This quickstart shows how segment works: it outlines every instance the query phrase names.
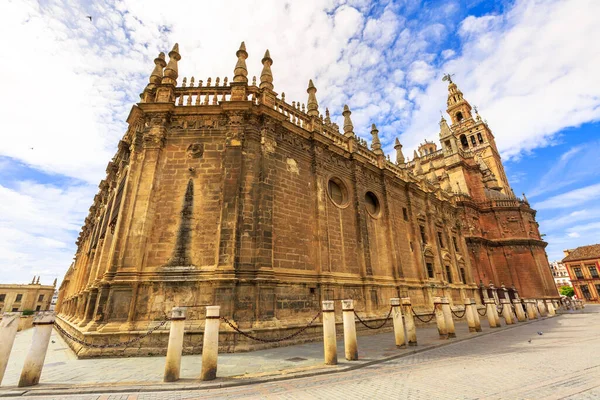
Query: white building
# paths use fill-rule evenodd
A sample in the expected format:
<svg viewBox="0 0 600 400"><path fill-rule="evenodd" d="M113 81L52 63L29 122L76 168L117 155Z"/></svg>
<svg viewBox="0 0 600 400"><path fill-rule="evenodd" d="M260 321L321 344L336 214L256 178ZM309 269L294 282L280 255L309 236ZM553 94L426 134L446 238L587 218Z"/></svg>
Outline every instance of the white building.
<svg viewBox="0 0 600 400"><path fill-rule="evenodd" d="M573 286L570 279L567 269L562 263L558 261L550 262L550 267L552 272L556 287L559 288L563 286Z"/></svg>

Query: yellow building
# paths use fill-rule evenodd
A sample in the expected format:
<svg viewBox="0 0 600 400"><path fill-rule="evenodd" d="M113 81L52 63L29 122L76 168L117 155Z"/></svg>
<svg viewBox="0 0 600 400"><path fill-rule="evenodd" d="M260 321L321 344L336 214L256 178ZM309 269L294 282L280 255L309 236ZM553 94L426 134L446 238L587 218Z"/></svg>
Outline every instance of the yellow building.
<svg viewBox="0 0 600 400"><path fill-rule="evenodd" d="M589 302L600 302L600 277L599 273L600 267L600 244L595 244L564 251L566 257L562 261L566 266L577 297L580 299L584 299Z"/></svg>
<svg viewBox="0 0 600 400"><path fill-rule="evenodd" d="M40 277L35 277L30 284L0 284L0 313L7 312L13 312L29 310L34 311L42 311L49 310L52 298L55 290L56 280L53 285L42 285L39 283Z"/></svg>

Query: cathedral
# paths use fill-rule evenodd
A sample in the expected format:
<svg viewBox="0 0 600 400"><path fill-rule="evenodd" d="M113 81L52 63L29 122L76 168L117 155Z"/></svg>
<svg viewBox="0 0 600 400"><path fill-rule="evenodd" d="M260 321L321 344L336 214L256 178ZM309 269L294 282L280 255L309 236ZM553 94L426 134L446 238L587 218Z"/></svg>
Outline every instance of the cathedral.
<svg viewBox="0 0 600 400"><path fill-rule="evenodd" d="M241 329L253 331L256 336L279 337L305 326L320 308L320 301L353 298L358 313L372 319L386 315L391 297L410 297L414 305L430 308L433 296L447 296L454 305L466 298L475 298L479 304L491 285L508 287L522 298L558 298L535 215L525 196L516 198L508 182L492 131L448 75L447 115L440 120L439 144L425 141L409 161L396 139L394 161L384 154L376 126L372 124L370 145L355 134L349 106L344 106L342 129L330 119L329 109L319 108L316 85L308 81L306 102L286 101L284 93L277 93L269 50L263 56L261 78L248 80L245 43L237 50L233 78L180 79L177 66L181 58L177 44L167 55L157 56L149 81L127 118L128 128L106 170L79 237L75 258L60 286L57 323L67 332L91 343L112 344L139 335L167 316L173 306L189 307L184 352L200 351L206 305L220 305L222 314ZM165 354L168 331L158 331L135 347L114 354ZM258 348L226 330L220 335L224 352ZM75 348L81 358L113 354L106 349Z"/></svg>

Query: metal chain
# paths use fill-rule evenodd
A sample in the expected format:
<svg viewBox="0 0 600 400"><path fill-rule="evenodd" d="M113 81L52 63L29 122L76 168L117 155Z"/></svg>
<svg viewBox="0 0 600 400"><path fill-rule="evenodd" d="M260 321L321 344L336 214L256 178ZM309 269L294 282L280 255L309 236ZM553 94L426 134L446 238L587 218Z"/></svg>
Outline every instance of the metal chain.
<svg viewBox="0 0 600 400"><path fill-rule="evenodd" d="M303 332L314 323L317 318L322 314L320 310L309 323L305 326L299 330L294 333L289 335L282 338L272 339L266 339L257 337L242 331L238 328L230 321L226 317L222 316L220 318L234 330L240 334L252 340L268 343L273 343L288 340L297 336Z"/></svg>
<svg viewBox="0 0 600 400"><path fill-rule="evenodd" d="M483 317L484 316L486 316L487 312L487 306L484 310L483 314L478 311L480 310L476 309L479 315Z"/></svg>
<svg viewBox="0 0 600 400"><path fill-rule="evenodd" d="M504 306L504 305L502 302L500 305L500 309L498 310L497 306L496 306L498 314L501 314L503 310Z"/></svg>
<svg viewBox="0 0 600 400"><path fill-rule="evenodd" d="M455 311L451 309L452 314L457 318L459 318L459 319L464 317L466 312L466 307L465 310L464 309L462 315L459 316Z"/></svg>
<svg viewBox="0 0 600 400"><path fill-rule="evenodd" d="M54 326L61 334L74 342L86 347L93 348L101 348L99 349L109 348L126 347L132 344L140 341L165 325L170 319L166 319L161 322L156 326L152 328L142 335L125 342L116 343L110 344L105 344L101 345L89 343L75 337L66 331L59 325L55 322Z"/></svg>
<svg viewBox="0 0 600 400"><path fill-rule="evenodd" d="M357 311L353 311L355 316L356 316L360 323L369 329L376 330L382 328L387 322L390 318L393 308L391 306L389 312L384 321L380 325L376 327L372 327L368 325L360 318L356 312Z"/></svg>
<svg viewBox="0 0 600 400"><path fill-rule="evenodd" d="M425 315L430 315L430 318L427 320L426 321L419 316L414 310L415 309L411 309L413 314L417 319L423 323L429 323L435 316L435 306L434 309L432 313L431 314L427 314Z"/></svg>

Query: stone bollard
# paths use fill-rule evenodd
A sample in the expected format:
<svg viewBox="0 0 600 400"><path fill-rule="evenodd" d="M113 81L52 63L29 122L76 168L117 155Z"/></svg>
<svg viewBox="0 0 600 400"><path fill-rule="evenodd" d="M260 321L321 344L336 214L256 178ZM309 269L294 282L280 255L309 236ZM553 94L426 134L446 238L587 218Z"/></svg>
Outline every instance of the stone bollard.
<svg viewBox="0 0 600 400"><path fill-rule="evenodd" d="M537 313L536 313L534 301L530 299L526 299L525 301L527 314L528 319L531 320L537 319Z"/></svg>
<svg viewBox="0 0 600 400"><path fill-rule="evenodd" d="M475 324L476 332L482 332L480 317L478 311L476 302L474 298L471 298L470 300L472 307Z"/></svg>
<svg viewBox="0 0 600 400"><path fill-rule="evenodd" d="M220 306L206 306L206 312L204 332L202 354L202 359L201 380L205 381L215 379L217 374L218 346L219 338L220 316Z"/></svg>
<svg viewBox="0 0 600 400"><path fill-rule="evenodd" d="M484 302L486 306L486 312L490 328L496 328L500 327L498 315L494 299L489 298L485 298Z"/></svg>
<svg viewBox="0 0 600 400"><path fill-rule="evenodd" d="M515 323L512 316L512 311L510 303L510 301L506 299L500 299L500 303L502 304L502 316L504 317L506 325L510 325Z"/></svg>
<svg viewBox="0 0 600 400"><path fill-rule="evenodd" d="M524 311L521 301L518 299L514 299L513 302L517 319L520 323L526 321L526 317Z"/></svg>
<svg viewBox="0 0 600 400"><path fill-rule="evenodd" d="M5 313L4 312L2 321L0 323L0 385L2 382L3 378L18 329L20 314L15 312Z"/></svg>
<svg viewBox="0 0 600 400"><path fill-rule="evenodd" d="M409 297L401 298L401 301L406 329L406 334L407 338L408 346L416 346L417 344L416 326L415 324L411 302Z"/></svg>
<svg viewBox="0 0 600 400"><path fill-rule="evenodd" d="M344 333L344 340L345 354L346 360L352 361L353 360L358 360L357 338L356 333L356 327L355 322L353 300L349 299L347 300L342 300L343 323Z"/></svg>
<svg viewBox="0 0 600 400"><path fill-rule="evenodd" d="M476 327L474 314L473 316L473 307L469 298L466 299L464 299L465 312L465 316L467 321L469 332L477 332Z"/></svg>
<svg viewBox="0 0 600 400"><path fill-rule="evenodd" d="M324 360L326 365L337 365L337 355L336 332L334 301L322 301L322 317L323 325L324 347Z"/></svg>
<svg viewBox="0 0 600 400"><path fill-rule="evenodd" d="M440 339L448 339L448 333L446 327L445 316L442 307L442 302L441 297L433 297L434 306L434 310L436 322Z"/></svg>
<svg viewBox="0 0 600 400"><path fill-rule="evenodd" d="M555 316L556 314L552 300L546 300L546 303L548 312L548 316L551 317Z"/></svg>
<svg viewBox="0 0 600 400"><path fill-rule="evenodd" d="M31 347L26 357L25 361L18 385L18 387L23 387L32 386L38 384L39 382L51 335L55 319L54 312L41 312L36 315L33 323L34 329Z"/></svg>
<svg viewBox="0 0 600 400"><path fill-rule="evenodd" d="M398 348L404 347L406 346L405 339L404 326L402 312L400 304L400 298L391 298L390 302L392 309L393 328L394 328L395 343Z"/></svg>
<svg viewBox="0 0 600 400"><path fill-rule="evenodd" d="M184 330L187 310L185 307L173 307L171 315L171 322L164 375L164 382L171 382L178 381L180 377L182 350L183 351Z"/></svg>
<svg viewBox="0 0 600 400"><path fill-rule="evenodd" d="M456 337L454 321L453 322L452 311L450 305L449 299L446 297L442 297L442 308L444 315L447 333L449 338L452 338Z"/></svg>

